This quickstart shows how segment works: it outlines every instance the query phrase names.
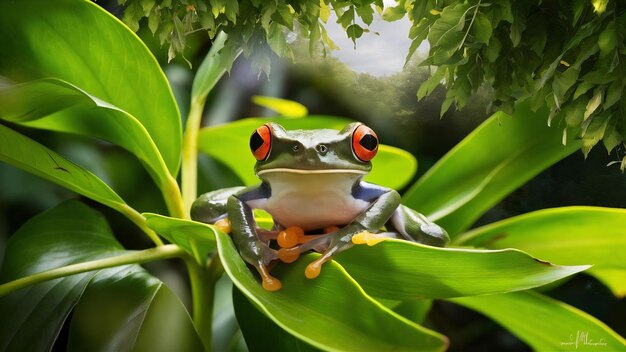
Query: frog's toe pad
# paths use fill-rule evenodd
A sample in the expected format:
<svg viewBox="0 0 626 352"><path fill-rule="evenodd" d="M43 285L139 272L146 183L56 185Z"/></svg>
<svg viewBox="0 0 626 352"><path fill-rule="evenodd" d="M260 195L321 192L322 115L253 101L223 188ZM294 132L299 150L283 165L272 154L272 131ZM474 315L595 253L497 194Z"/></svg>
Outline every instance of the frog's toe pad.
<svg viewBox="0 0 626 352"><path fill-rule="evenodd" d="M301 241L304 236L304 231L299 227L294 226L286 228L285 230L279 232L277 239L278 245L283 248L291 248L295 246L299 243L301 243Z"/></svg>
<svg viewBox="0 0 626 352"><path fill-rule="evenodd" d="M214 223L214 227L218 230L224 233L229 234L231 231L231 224L229 219L228 218L224 218L219 220L218 220Z"/></svg>
<svg viewBox="0 0 626 352"><path fill-rule="evenodd" d="M271 276L268 276L263 278L262 286L265 290L270 291L276 291L281 289L282 285L280 281L280 280Z"/></svg>
<svg viewBox="0 0 626 352"><path fill-rule="evenodd" d="M297 249L280 248L278 251L278 257L282 262L287 263L291 263L295 261L299 258L301 252Z"/></svg>
<svg viewBox="0 0 626 352"><path fill-rule="evenodd" d="M325 259L321 257L316 260L308 264L305 270L305 276L309 279L313 279L318 277L321 271L322 265L329 260L331 258Z"/></svg>
<svg viewBox="0 0 626 352"><path fill-rule="evenodd" d="M372 246L377 244L389 237L383 235L371 233L367 231L364 231L353 235L352 239L352 243L355 244L367 244L368 246Z"/></svg>

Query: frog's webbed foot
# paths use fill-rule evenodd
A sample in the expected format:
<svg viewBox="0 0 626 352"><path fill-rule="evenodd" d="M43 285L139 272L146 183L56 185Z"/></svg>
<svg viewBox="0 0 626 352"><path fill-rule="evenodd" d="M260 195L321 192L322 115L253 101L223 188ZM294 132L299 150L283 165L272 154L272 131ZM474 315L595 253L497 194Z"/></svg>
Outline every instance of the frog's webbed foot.
<svg viewBox="0 0 626 352"><path fill-rule="evenodd" d="M240 254L245 261L255 267L262 279L262 284L263 288L269 291L274 291L279 290L282 286L281 282L270 274L268 267L269 263L277 259L278 259L278 252L269 247L268 243L258 240L247 242L243 247L240 248Z"/></svg>
<svg viewBox="0 0 626 352"><path fill-rule="evenodd" d="M365 244L372 246L377 244L388 238L398 238L398 234L393 232L372 233L365 230L356 232L348 227L347 227L326 238L329 244L320 257L308 265L305 270L305 276L310 279L316 278L320 273L323 264L331 260L333 256L338 254L343 251L352 247L353 244Z"/></svg>

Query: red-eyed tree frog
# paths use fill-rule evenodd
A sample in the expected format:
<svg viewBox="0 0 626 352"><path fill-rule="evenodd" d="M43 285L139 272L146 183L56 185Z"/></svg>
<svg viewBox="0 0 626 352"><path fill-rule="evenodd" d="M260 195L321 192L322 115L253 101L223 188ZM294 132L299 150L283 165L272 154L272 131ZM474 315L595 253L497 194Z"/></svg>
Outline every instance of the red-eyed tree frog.
<svg viewBox="0 0 626 352"><path fill-rule="evenodd" d="M243 259L256 268L262 278L263 287L271 291L280 289L281 282L269 274L268 265L273 261L294 262L304 251L315 250L323 255L306 266L305 275L309 278L318 277L322 265L335 255L357 243L373 244L384 238L398 238L435 246L444 246L450 240L446 231L419 213L400 204L400 195L394 190L363 181L363 177L373 168L371 161L377 153L379 141L373 130L361 123L352 123L340 131L328 129L287 131L277 123L268 123L256 129L250 139L250 149L257 161L254 170L261 182L258 186L229 188L203 194L194 203L191 210L192 219L203 222L225 224L225 218L229 221L233 239ZM257 228L252 209L263 209L271 215L274 221L273 231ZM273 240L282 248L270 245Z"/></svg>

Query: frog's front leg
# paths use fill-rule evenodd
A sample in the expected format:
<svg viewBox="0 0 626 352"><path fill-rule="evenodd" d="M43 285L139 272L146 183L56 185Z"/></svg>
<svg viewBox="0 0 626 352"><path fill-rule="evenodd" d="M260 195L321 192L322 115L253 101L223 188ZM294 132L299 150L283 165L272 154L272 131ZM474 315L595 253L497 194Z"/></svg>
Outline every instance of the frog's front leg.
<svg viewBox="0 0 626 352"><path fill-rule="evenodd" d="M327 241L328 247L319 258L309 264L304 272L308 279L316 278L319 274L324 263L332 259L333 256L349 248L353 245L352 239L354 235L366 231L375 233L381 229L399 206L401 199L400 195L394 190L381 188L376 188L376 198L372 200L370 206L360 214L349 224L326 237L317 240L313 240L314 243L305 244L302 249L315 245L319 245L321 241ZM369 192L370 196L373 192Z"/></svg>
<svg viewBox="0 0 626 352"><path fill-rule="evenodd" d="M257 232L257 228L251 208L248 204L260 199L264 198L262 186L257 188L246 189L229 197L227 204L228 215L231 223L233 239L235 244L239 251L242 258L248 263L254 266L262 277L262 284L264 288L270 291L274 291L281 288L281 284L279 280L270 275L267 266L272 260L277 259L277 254L275 250L270 248L267 243L262 240Z"/></svg>

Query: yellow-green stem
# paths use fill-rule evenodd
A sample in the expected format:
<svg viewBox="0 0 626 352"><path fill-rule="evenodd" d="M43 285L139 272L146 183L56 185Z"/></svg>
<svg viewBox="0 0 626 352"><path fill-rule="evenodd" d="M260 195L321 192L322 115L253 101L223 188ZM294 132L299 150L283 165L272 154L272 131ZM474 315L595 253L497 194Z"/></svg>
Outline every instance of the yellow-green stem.
<svg viewBox="0 0 626 352"><path fill-rule="evenodd" d="M191 256L187 256L185 261L190 280L192 299L192 313L194 324L204 345L206 351L211 351L212 337L212 327L214 295L215 283L216 279L210 273L209 268L199 263Z"/></svg>
<svg viewBox="0 0 626 352"><path fill-rule="evenodd" d="M181 196L181 191L176 179L168 175L168 182L162 186L162 192L170 214L173 217L184 219L189 219L189 213L186 209L184 205L183 199ZM183 163L184 166L184 160Z"/></svg>
<svg viewBox="0 0 626 352"><path fill-rule="evenodd" d="M127 204L121 204L115 208L122 213L134 223L152 240L154 244L162 247L163 243L159 236L151 229L147 225L145 217L138 212Z"/></svg>
<svg viewBox="0 0 626 352"><path fill-rule="evenodd" d="M184 254L184 251L176 245L164 245L158 247L136 252L122 254L117 256L80 263L73 264L58 268L38 273L0 285L0 297L18 289L45 281L76 274L118 266L130 264L136 264L158 260L180 257Z"/></svg>
<svg viewBox="0 0 626 352"><path fill-rule="evenodd" d="M197 196L197 162L198 154L197 141L203 112L206 100L206 96L205 98L192 99L190 109L186 123L185 132L183 143L182 174L182 194L185 212L188 215L193 202Z"/></svg>

